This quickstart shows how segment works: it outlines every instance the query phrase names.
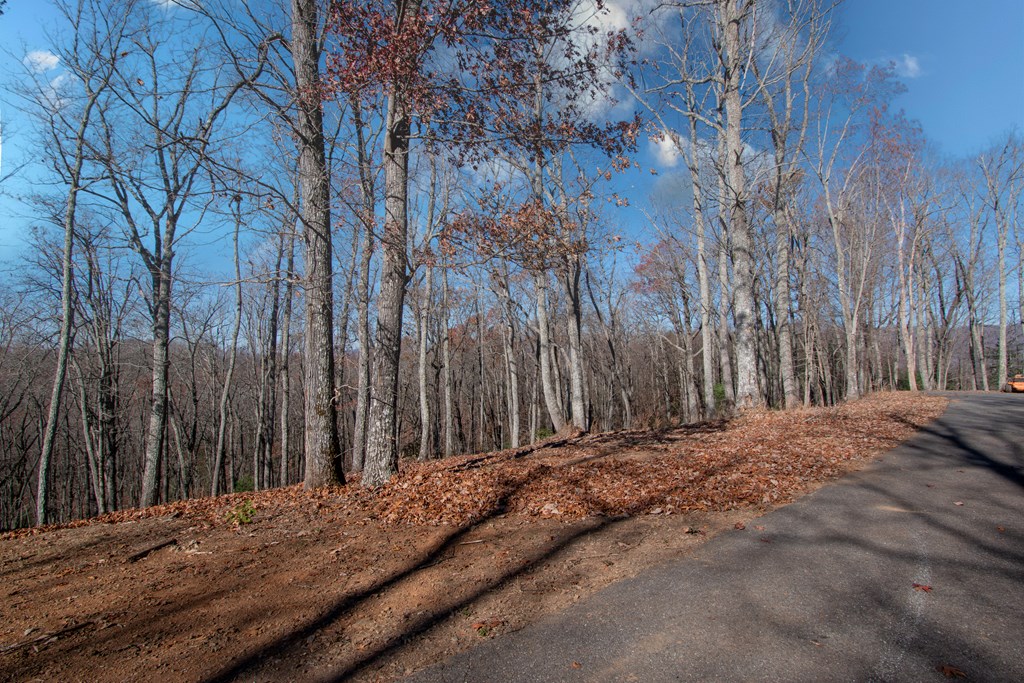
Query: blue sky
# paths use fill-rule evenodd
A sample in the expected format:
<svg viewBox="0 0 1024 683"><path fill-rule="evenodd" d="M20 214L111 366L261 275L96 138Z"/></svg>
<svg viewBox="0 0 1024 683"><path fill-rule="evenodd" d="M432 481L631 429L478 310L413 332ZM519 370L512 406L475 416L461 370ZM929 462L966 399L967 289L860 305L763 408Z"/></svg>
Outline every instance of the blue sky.
<svg viewBox="0 0 1024 683"><path fill-rule="evenodd" d="M922 124L926 134L944 155L963 156L976 154L1014 126L1024 130L1024 0L848 0L838 11L833 49L859 61L878 63L894 60L908 89L896 102ZM4 117L3 174L31 159L30 132L10 104L9 82L23 71L21 63L28 51L48 49L44 29L53 22L55 12L46 0L9 0L5 13L0 19L0 102ZM25 190L24 176L0 186L0 261L10 261L22 247L30 210L7 195ZM643 177L624 178L620 187L632 187L632 205L646 204L653 182L646 169L657 164L649 149L643 149L640 160L644 168ZM635 209L619 219L627 223L644 220Z"/></svg>
<svg viewBox="0 0 1024 683"><path fill-rule="evenodd" d="M857 61L896 61L908 91L896 101L911 117L920 121L927 136L939 146L941 152L955 156L974 155L1014 126L1024 130L1024 0L847 0L840 10L837 49Z"/></svg>

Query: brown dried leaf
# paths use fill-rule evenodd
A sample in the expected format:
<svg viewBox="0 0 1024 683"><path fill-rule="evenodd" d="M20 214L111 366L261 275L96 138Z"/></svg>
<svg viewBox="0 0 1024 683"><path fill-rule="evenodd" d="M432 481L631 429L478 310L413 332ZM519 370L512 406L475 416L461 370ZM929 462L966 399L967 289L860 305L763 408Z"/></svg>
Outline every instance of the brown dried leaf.
<svg viewBox="0 0 1024 683"><path fill-rule="evenodd" d="M790 501L813 484L835 478L909 437L917 428L938 416L949 402L945 398L879 393L841 406L787 411L752 411L730 421L715 421L664 431L632 430L590 435L560 435L526 447L403 465L403 470L386 485L371 490L360 487L358 475L349 477L346 486L306 491L300 486L190 500L139 510L126 510L69 524L18 530L0 535L3 539L41 533L54 529L179 515L195 524L224 525L224 515L246 497L262 512L254 526L272 526L275 516L298 510L306 514L319 505L319 517L346 516L388 524L464 526L497 514L549 516L568 521L588 516L640 515L661 509L662 514L745 509L758 510Z"/></svg>
<svg viewBox="0 0 1024 683"><path fill-rule="evenodd" d="M944 664L936 667L937 671L944 675L947 678L966 678L967 674L955 666Z"/></svg>

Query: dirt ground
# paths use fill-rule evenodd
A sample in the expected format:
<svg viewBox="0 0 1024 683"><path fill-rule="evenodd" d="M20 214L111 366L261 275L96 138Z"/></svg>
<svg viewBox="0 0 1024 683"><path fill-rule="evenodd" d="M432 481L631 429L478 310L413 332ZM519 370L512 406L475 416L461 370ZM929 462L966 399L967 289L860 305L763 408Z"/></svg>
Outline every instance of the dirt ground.
<svg viewBox="0 0 1024 683"><path fill-rule="evenodd" d="M16 681L228 681L325 680L390 681L561 609L617 580L686 554L717 533L757 533L757 516L851 470L902 441L945 409L945 398L882 394L839 408L749 414L735 420L658 432L626 432L550 440L540 446L407 466L390 485L369 493L356 484L307 494L297 487L184 502L143 511L129 511L64 527L6 533L0 542L0 679Z"/></svg>

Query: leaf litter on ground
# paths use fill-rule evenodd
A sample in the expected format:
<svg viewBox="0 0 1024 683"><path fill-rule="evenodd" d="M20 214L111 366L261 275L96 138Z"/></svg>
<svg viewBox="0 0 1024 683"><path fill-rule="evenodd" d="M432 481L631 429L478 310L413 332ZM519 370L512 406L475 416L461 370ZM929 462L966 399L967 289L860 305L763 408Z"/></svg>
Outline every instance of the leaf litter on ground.
<svg viewBox="0 0 1024 683"><path fill-rule="evenodd" d="M321 516L333 514L372 520L388 525L467 525L497 514L506 514L575 520L587 517L761 509L789 502L802 492L860 466L876 455L897 445L943 412L949 400L939 397L879 392L860 400L834 407L782 411L754 410L735 418L659 430L626 430L587 435L556 436L529 446L483 454L466 455L425 462L407 462L390 482L373 490L359 486L358 475L349 478L347 485L308 491L299 486L186 500L144 509L123 510L87 520L6 532L8 538L100 523L117 523L152 517L180 516L212 526L224 524L231 512L246 504L260 510L260 522L271 523L275 515L300 506Z"/></svg>
<svg viewBox="0 0 1024 683"><path fill-rule="evenodd" d="M0 640L21 648L1 656L0 668L19 680L127 680L140 670L163 671L172 680L210 680L239 661L251 661L244 679L294 680L293 662L301 661L310 679L337 679L339 670L356 683L389 681L478 643L481 638L519 629L543 615L557 612L607 585L692 550L698 543L739 523L768 538L754 517L867 462L943 412L945 398L880 394L841 407L780 412L755 412L731 419L670 429L559 436L522 448L421 463L405 462L395 480L374 490L363 489L355 476L344 486L306 492L298 486L190 500L69 523L67 532L46 534L57 526L8 533L0 551L13 617L0 627ZM316 624L312 636L292 642L289 634L306 631ZM209 645L202 658L193 656L197 641ZM106 628L103 648L90 644Z"/></svg>

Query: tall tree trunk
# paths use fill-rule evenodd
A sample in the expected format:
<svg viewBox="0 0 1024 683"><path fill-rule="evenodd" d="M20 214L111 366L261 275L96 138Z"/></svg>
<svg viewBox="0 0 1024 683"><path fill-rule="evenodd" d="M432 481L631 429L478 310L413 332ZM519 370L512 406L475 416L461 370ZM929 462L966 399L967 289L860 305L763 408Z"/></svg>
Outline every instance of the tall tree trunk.
<svg viewBox="0 0 1024 683"><path fill-rule="evenodd" d="M833 208L827 184L824 186L828 217L836 253L836 283L843 322L846 355L845 372L846 398L854 399L860 396L860 386L858 373L857 348L860 298L851 294L850 274L847 273L846 265L848 260L841 233L843 221L843 216L837 214ZM848 259L852 261L852 253Z"/></svg>
<svg viewBox="0 0 1024 683"><path fill-rule="evenodd" d="M898 301L899 330L905 356L908 375L908 384L911 391L918 391L915 373L917 364L916 359L915 331L912 326L911 319L914 307L913 300L913 258L908 265L905 254L904 241L904 228L900 226L897 233Z"/></svg>
<svg viewBox="0 0 1024 683"><path fill-rule="evenodd" d="M372 355L371 340L369 328L369 278L372 242L372 234L366 230L360 263L357 299L357 338L359 346L359 354L357 374L357 392L354 421L352 465L353 471L362 471L365 462L367 425L369 409L370 385L370 371Z"/></svg>
<svg viewBox="0 0 1024 683"><path fill-rule="evenodd" d="M357 262L359 255L359 250L353 243L350 259L347 264L341 264L341 268L346 275L342 292L342 305L338 318L339 322L338 335L338 353L341 359L337 366L337 374L336 387L338 387L339 403L348 403L347 393L342 390L348 386L347 373L348 369L347 360L349 353L349 330L353 295L356 285ZM344 469L346 454L350 452L351 446L348 440L350 433L347 427L347 415L338 410L337 415L339 422L339 458ZM353 235L353 242L357 238Z"/></svg>
<svg viewBox="0 0 1024 683"><path fill-rule="evenodd" d="M584 398L583 353L581 334L582 312L580 302L580 286L581 264L578 256L568 256L564 265L563 282L569 308L569 314L567 320L572 424L575 429L586 432L589 428L586 404Z"/></svg>
<svg viewBox="0 0 1024 683"><path fill-rule="evenodd" d="M362 220L364 228L359 267L357 287L357 337L359 348L359 357L357 373L357 391L353 433L352 471L362 471L365 462L366 442L370 397L370 375L372 352L369 318L370 286L370 270L374 247L373 229L374 225L375 183L365 137L365 129L358 97L352 97L352 103L357 142L358 167L360 179Z"/></svg>
<svg viewBox="0 0 1024 683"><path fill-rule="evenodd" d="M790 273L790 261L791 223L787 209L781 209L778 213L781 223L776 220L776 257L778 261L776 284L776 311L779 363L779 372L782 381L785 409L793 409L800 404L799 390L794 363L791 302Z"/></svg>
<svg viewBox="0 0 1024 683"><path fill-rule="evenodd" d="M800 403L799 389L794 360L794 339L790 276L791 246L795 222L792 216L794 195L798 182L798 172L793 158L802 151L809 119L809 80L813 70L814 54L820 31L816 6L789 5L781 11L788 22L780 22L781 35L775 36L780 42L779 48L766 63L756 58L749 60L757 80L759 94L765 105L774 157L771 211L776 232L775 249L777 264L775 290L776 341L778 346L778 374L781 380L784 406L789 410ZM794 122L794 105L797 99L792 82L799 72L803 72L804 107L799 122ZM796 145L790 143L791 133L796 133ZM766 386L773 385L769 376Z"/></svg>
<svg viewBox="0 0 1024 683"><path fill-rule="evenodd" d="M687 414L686 418L687 422L696 421L698 415L694 364L693 359L693 336L690 329L691 310L688 296L683 296L682 325L682 338L684 370L687 380L685 386L686 406Z"/></svg>
<svg viewBox="0 0 1024 683"><path fill-rule="evenodd" d="M983 154L978 162L986 182L987 202L991 208L996 228L996 241L998 280L998 351L997 388L1001 390L1007 384L1008 372L1008 355L1007 338L1008 316L1006 251L1011 222L1016 222L1016 208L1019 202L1021 174L1024 169L1023 149L1018 134L1011 134L1005 146L995 155Z"/></svg>
<svg viewBox="0 0 1024 683"><path fill-rule="evenodd" d="M916 340L917 344L916 358L920 373L924 390L931 391L934 386L935 373L933 351L933 333L925 295L926 291L924 269L919 267L916 276L911 277L911 287L917 287L917 294L915 298Z"/></svg>
<svg viewBox="0 0 1024 683"><path fill-rule="evenodd" d="M978 390L989 391L989 387L984 352L983 324L980 320L973 293L968 295L969 307L968 315L969 319L971 342L970 347L973 377L973 389Z"/></svg>
<svg viewBox="0 0 1024 683"><path fill-rule="evenodd" d="M149 422L144 453L144 465L141 506L150 507L158 503L161 460L166 443L166 431L168 416L168 389L171 281L174 228L170 221L163 235L163 254L151 268L153 306L152 332L153 336L152 351L152 395Z"/></svg>
<svg viewBox="0 0 1024 683"><path fill-rule="evenodd" d="M240 332L243 303L241 274L239 254L239 236L241 220L240 215L236 213L235 218L235 228L233 236L233 246L235 285L235 313L232 330L231 343L228 352L228 364L220 397L217 436L217 440L214 453L215 457L212 473L211 496L218 496L220 474L223 467L224 456L227 445L226 436L228 417L228 406L237 354L238 339ZM254 486L259 473L254 471Z"/></svg>
<svg viewBox="0 0 1024 683"><path fill-rule="evenodd" d="M299 146L299 178L304 244L304 291L306 323L304 368L305 372L305 469L304 486L309 489L343 482L336 417L336 406L333 313L332 251L329 183L324 138L319 66L321 55L318 33L319 25L317 0L292 0L292 33L290 46L295 69L296 90L299 94L295 128Z"/></svg>
<svg viewBox="0 0 1024 683"><path fill-rule="evenodd" d="M733 296L737 380L736 406L743 409L759 406L762 402L757 385L757 362L755 342L756 310L754 305L753 246L747 213L747 196L743 154L742 127L743 102L740 88L744 61L741 51L740 30L747 9L746 0L721 0L721 31L725 60L723 94L725 109L725 174L727 183L726 208L729 216L735 286Z"/></svg>
<svg viewBox="0 0 1024 683"><path fill-rule="evenodd" d="M726 402L731 407L735 402L735 395L730 350L729 315L731 307L731 291L728 270L728 256L727 233L725 233L725 220L722 221L723 233L719 242L718 259L719 289L718 312L718 328L721 374L723 388Z"/></svg>
<svg viewBox="0 0 1024 683"><path fill-rule="evenodd" d="M706 229L697 150L696 121L691 118L690 176L693 193L693 206L697 245L697 266L701 330L702 362L702 396L706 415L710 415L715 406L714 389L714 359L712 353L713 346L712 305L710 281L705 240Z"/></svg>
<svg viewBox="0 0 1024 683"><path fill-rule="evenodd" d="M427 363L429 318L432 296L432 283L433 267L427 264L422 300L420 304L417 319L419 341L418 378L421 427L419 457L422 462L430 457L431 416L427 377Z"/></svg>
<svg viewBox="0 0 1024 683"><path fill-rule="evenodd" d="M82 173L85 160L86 133L89 128L92 112L102 92L106 89L107 81L102 81L99 89L90 91L74 139L74 153L68 173L68 193L64 214L64 241L62 259L61 290L61 325L59 334L57 360L46 424L43 437L38 471L36 521L40 526L48 522L49 473L59 417L59 410L63 392L71 346L73 319L72 289L74 236L76 231L78 194L81 190Z"/></svg>
<svg viewBox="0 0 1024 683"><path fill-rule="evenodd" d="M611 362L612 380L612 389L613 393L617 392L623 410L624 428L630 429L632 424L632 404L623 377L620 354L617 349L615 330L616 328L615 311L610 303L607 321L597 301L588 268L585 274L587 288L595 313L602 328L608 349Z"/></svg>
<svg viewBox="0 0 1024 683"><path fill-rule="evenodd" d="M1001 390L1007 384L1008 374L1008 351L1007 336L1008 320L1006 255L1007 227L1001 227L997 231L998 306L999 310L998 333L998 350L997 389Z"/></svg>
<svg viewBox="0 0 1024 683"><path fill-rule="evenodd" d="M280 368L281 416L281 445L280 480L282 487L292 483L289 475L290 469L291 435L289 422L291 405L291 331L294 294L294 232L289 232L286 239L286 260L284 302L284 309L282 319L281 355Z"/></svg>
<svg viewBox="0 0 1024 683"><path fill-rule="evenodd" d="M78 178L81 171L82 161L80 153L75 165L77 172L73 177L65 211L64 244L62 263L61 318L55 373L42 443L42 448L38 467L36 521L39 526L49 523L49 479L52 456L59 418L59 412L62 399L72 341L73 312L72 291L72 278L73 274L72 255L74 242L77 195L79 191Z"/></svg>
<svg viewBox="0 0 1024 683"><path fill-rule="evenodd" d="M98 354L100 363L97 396L95 434L94 439L96 444L98 471L102 483L103 503L100 513L110 512L118 509L117 464L118 444L116 407L118 402L115 374L115 364L109 345L105 342Z"/></svg>
<svg viewBox="0 0 1024 683"><path fill-rule="evenodd" d="M1022 338L1024 338L1024 238L1017 238L1018 254L1017 272L1018 280L1018 312L1021 329ZM1024 226L1018 223L1014 228L1024 237Z"/></svg>
<svg viewBox="0 0 1024 683"><path fill-rule="evenodd" d="M104 473L102 469L100 443L94 437L98 429L94 424L91 412L89 408L89 399L87 385L79 363L73 357L71 361L79 384L79 398L83 437L83 445L86 452L88 469L93 497L96 504L96 512L101 515L109 511L106 501L106 488L104 484Z"/></svg>
<svg viewBox="0 0 1024 683"><path fill-rule="evenodd" d="M442 316L443 326L442 349L442 376L444 407L444 453L446 457L454 454L455 444L454 405L452 379L449 318L449 293L448 268L445 263L442 274Z"/></svg>
<svg viewBox="0 0 1024 683"><path fill-rule="evenodd" d="M479 290L475 290L474 303L477 332L477 367L478 381L476 392L478 396L476 418L477 452L484 452L485 420L485 400L488 388L485 369L484 350L484 340L485 340Z"/></svg>
<svg viewBox="0 0 1024 683"><path fill-rule="evenodd" d="M547 274L541 270L534 274L536 297L537 322L539 342L539 356L542 390L549 417L556 432L562 432L566 426L557 392L553 382L551 362L551 347L547 308Z"/></svg>
<svg viewBox="0 0 1024 683"><path fill-rule="evenodd" d="M520 417L519 374L518 361L515 355L514 335L514 326L506 324L502 336L506 375L507 393L508 431L509 435L508 444L510 448L517 448L520 444Z"/></svg>
<svg viewBox="0 0 1024 683"><path fill-rule="evenodd" d="M371 382L371 396L366 460L362 480L364 486L374 487L386 483L398 470L398 448L396 430L399 367L401 347L401 332L407 274L408 196L408 162L411 106L409 93L401 83L393 83L388 94L385 122L384 162L385 192L384 208L385 214L380 292L377 301L377 322ZM421 0L398 0L396 26L401 27L406 19L418 15Z"/></svg>
<svg viewBox="0 0 1024 683"><path fill-rule="evenodd" d="M272 487L273 452L275 440L275 427L277 407L278 357L278 329L280 309L280 286L285 237L282 232L278 239L278 247L272 276L267 284L267 292L270 299L270 308L267 321L267 329L260 360L259 395L259 418L257 426L256 463L259 468L259 474L254 473L254 484L257 489Z"/></svg>
<svg viewBox="0 0 1024 683"><path fill-rule="evenodd" d="M507 263L502 263L498 293L502 303L505 322L505 331L503 335L503 343L508 383L508 400L510 447L515 448L519 447L521 430L520 423L520 370L516 350L517 333L515 311L512 301L507 267Z"/></svg>

